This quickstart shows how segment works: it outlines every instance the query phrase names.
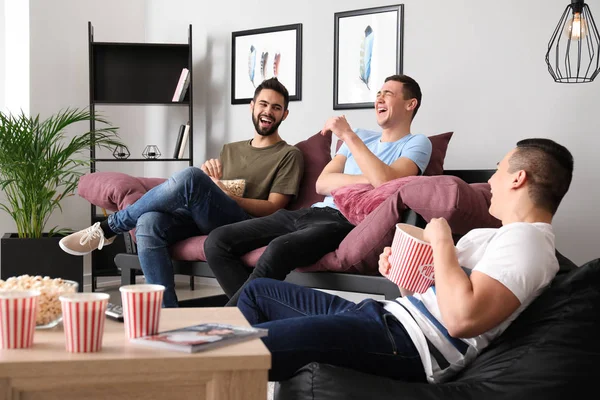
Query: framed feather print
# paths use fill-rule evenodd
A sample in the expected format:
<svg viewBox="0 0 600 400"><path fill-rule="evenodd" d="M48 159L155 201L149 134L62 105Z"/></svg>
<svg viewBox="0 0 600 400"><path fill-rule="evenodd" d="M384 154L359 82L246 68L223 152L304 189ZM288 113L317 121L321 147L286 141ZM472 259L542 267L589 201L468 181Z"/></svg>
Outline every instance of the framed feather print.
<svg viewBox="0 0 600 400"><path fill-rule="evenodd" d="M334 20L334 109L350 109L373 108L376 95L387 76L402 73L403 53L403 4L395 5L334 13Z"/></svg>
<svg viewBox="0 0 600 400"><path fill-rule="evenodd" d="M232 34L232 75L231 104L249 104L253 98L255 89L263 80L275 77L287 88L291 101L301 100L302 66L302 24L288 25L234 32Z"/></svg>

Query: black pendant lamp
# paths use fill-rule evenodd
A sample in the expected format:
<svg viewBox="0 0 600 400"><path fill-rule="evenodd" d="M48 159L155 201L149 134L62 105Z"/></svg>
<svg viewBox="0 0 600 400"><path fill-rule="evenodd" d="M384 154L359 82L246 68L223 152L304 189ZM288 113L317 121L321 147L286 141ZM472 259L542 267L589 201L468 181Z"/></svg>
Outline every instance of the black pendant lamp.
<svg viewBox="0 0 600 400"><path fill-rule="evenodd" d="M579 83L592 82L600 72L600 35L588 6L583 0L571 0L571 4L567 6L549 42L546 60L549 72L554 80L561 83Z"/></svg>

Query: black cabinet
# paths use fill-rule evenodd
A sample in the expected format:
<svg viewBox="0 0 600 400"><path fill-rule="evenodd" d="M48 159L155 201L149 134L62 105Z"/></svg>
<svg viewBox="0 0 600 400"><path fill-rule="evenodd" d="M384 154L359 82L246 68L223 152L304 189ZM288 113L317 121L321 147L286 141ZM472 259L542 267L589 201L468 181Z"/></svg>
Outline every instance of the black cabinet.
<svg viewBox="0 0 600 400"><path fill-rule="evenodd" d="M88 21L89 63L89 92L90 112L92 116L96 116L96 105L126 106L131 105L162 105L172 107L187 107L189 117L180 124L189 124L189 134L187 142L188 157L179 159L171 158L165 150L160 158L152 159L130 157L126 159L108 158L96 158L96 148L90 148L90 172L95 172L98 163L123 162L181 162L193 166L193 96L192 51L192 25L188 25L188 43L142 43L94 42L94 27ZM121 275L113 261L114 255L118 252L123 252L125 247L123 238L119 236L113 245L92 253L92 290L96 289L96 277L103 276ZM184 68L189 69L189 85L182 101L172 102L173 96ZM98 222L106 217L92 204L91 209L91 223ZM174 143L178 132L168 132ZM90 131L95 131L95 122L90 121ZM127 145L127 135L120 135L123 142ZM103 114L110 120L109 115Z"/></svg>

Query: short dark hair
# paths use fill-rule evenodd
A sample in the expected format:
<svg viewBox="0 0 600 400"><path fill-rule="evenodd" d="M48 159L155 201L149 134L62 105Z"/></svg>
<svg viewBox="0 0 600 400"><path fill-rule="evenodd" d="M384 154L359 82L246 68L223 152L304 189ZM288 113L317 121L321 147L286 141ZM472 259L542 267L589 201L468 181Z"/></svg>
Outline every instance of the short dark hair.
<svg viewBox="0 0 600 400"><path fill-rule="evenodd" d="M549 139L541 138L532 138L518 141L516 150L509 160L509 173L522 170L526 172L529 185L528 193L534 204L555 214L562 199L569 189L572 178L574 163L573 155L563 146Z"/></svg>
<svg viewBox="0 0 600 400"><path fill-rule="evenodd" d="M417 100L417 104L413 111L412 120L416 116L417 112L420 107L422 98L422 93L419 84L412 78L406 75L391 75L385 79L385 82L391 81L395 81L399 82L403 84L403 95L405 100L408 100L414 98Z"/></svg>
<svg viewBox="0 0 600 400"><path fill-rule="evenodd" d="M282 95L284 99L284 111L288 109L289 99L289 93L285 86L281 83L280 83L276 77L264 80L255 90L253 100L255 102L257 97L263 89L269 89L274 91Z"/></svg>

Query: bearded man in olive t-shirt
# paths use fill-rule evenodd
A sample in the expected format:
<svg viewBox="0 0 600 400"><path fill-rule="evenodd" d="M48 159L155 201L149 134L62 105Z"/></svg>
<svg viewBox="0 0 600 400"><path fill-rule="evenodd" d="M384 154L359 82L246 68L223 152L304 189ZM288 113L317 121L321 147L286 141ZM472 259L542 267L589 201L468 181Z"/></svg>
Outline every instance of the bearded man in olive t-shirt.
<svg viewBox="0 0 600 400"><path fill-rule="evenodd" d="M275 78L263 81L256 89L251 107L255 131L253 139L227 144L223 148L219 159L209 159L200 168L190 167L175 174L165 182L153 188L133 204L111 215L107 219L92 226L63 238L59 243L61 248L69 254L84 255L113 242L116 235L126 233L135 228L139 260L147 282L164 285L163 307L177 307L178 303L174 285L173 265L168 249L170 245L190 237L204 235L221 226L255 217L267 216L286 206L298 192L303 170L303 157L299 149L286 143L279 135L278 127L288 114L289 95L287 89ZM240 196L227 189L226 180L245 180L245 192Z"/></svg>

